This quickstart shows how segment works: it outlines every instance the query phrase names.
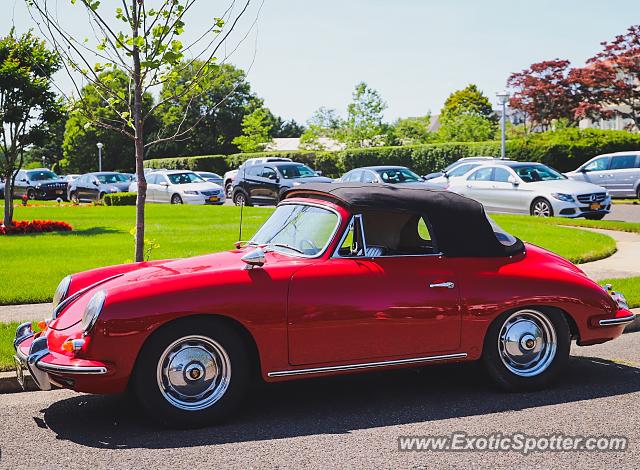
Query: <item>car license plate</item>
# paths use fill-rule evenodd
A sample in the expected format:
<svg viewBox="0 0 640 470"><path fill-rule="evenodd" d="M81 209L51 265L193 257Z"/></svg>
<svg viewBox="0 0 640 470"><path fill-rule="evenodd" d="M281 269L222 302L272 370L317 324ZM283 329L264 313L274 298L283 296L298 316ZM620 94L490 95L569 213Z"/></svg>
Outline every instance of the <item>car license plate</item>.
<svg viewBox="0 0 640 470"><path fill-rule="evenodd" d="M61 194L64 192L61 190L56 190L55 193L57 194Z"/></svg>
<svg viewBox="0 0 640 470"><path fill-rule="evenodd" d="M216 196L213 196L209 198L209 201L212 202L216 202L220 199Z"/></svg>
<svg viewBox="0 0 640 470"><path fill-rule="evenodd" d="M593 210L599 210L601 208L601 204L597 202L590 204L590 209Z"/></svg>
<svg viewBox="0 0 640 470"><path fill-rule="evenodd" d="M18 357L14 356L15 365L16 369L16 376L19 383L23 390L25 386L24 369L22 362Z"/></svg>

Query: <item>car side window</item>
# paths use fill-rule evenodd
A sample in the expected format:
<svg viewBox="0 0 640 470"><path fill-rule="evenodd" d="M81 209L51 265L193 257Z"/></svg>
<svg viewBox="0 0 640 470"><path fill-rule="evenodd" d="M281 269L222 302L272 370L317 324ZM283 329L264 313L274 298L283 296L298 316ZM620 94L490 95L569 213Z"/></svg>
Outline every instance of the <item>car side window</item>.
<svg viewBox="0 0 640 470"><path fill-rule="evenodd" d="M153 174L152 174L147 177L147 183L150 184L157 184L157 175Z"/></svg>
<svg viewBox="0 0 640 470"><path fill-rule="evenodd" d="M375 181L375 175L370 171L364 171L362 174L361 181L364 183L374 183Z"/></svg>
<svg viewBox="0 0 640 470"><path fill-rule="evenodd" d="M473 173L469 176L468 180L477 181L490 181L492 177L493 169L494 168L489 167L487 168L481 168Z"/></svg>
<svg viewBox="0 0 640 470"><path fill-rule="evenodd" d="M600 171L607 170L609 166L610 157L602 157L594 160L583 167L583 170L587 172L594 171Z"/></svg>
<svg viewBox="0 0 640 470"><path fill-rule="evenodd" d="M261 177L271 180L275 180L277 179L277 175L276 171L272 168L268 167L264 167L264 168L261 174Z"/></svg>
<svg viewBox="0 0 640 470"><path fill-rule="evenodd" d="M263 168L265 168L261 165L253 165L249 167L245 170L245 172L246 176L257 177L262 174Z"/></svg>
<svg viewBox="0 0 640 470"><path fill-rule="evenodd" d="M613 157L610 166L610 170L621 169L630 169L636 167L636 155L625 155L623 156L617 156Z"/></svg>
<svg viewBox="0 0 640 470"><path fill-rule="evenodd" d="M493 175L492 180L496 182L508 182L511 175L508 170L507 170L503 168L495 168L494 171Z"/></svg>
<svg viewBox="0 0 640 470"><path fill-rule="evenodd" d="M349 178L347 181L352 182L360 182L362 173L363 172L359 170L355 170L350 173Z"/></svg>

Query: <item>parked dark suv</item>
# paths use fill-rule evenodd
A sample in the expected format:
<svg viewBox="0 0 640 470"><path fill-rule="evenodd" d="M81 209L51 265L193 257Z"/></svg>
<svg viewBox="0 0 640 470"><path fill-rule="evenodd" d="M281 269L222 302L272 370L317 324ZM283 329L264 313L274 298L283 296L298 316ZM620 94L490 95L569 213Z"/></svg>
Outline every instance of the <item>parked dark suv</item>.
<svg viewBox="0 0 640 470"><path fill-rule="evenodd" d="M21 170L16 174L14 189L13 193L15 198L21 198L26 194L29 199L54 199L58 198L67 199L67 182L48 169L40 168L41 169Z"/></svg>
<svg viewBox="0 0 640 470"><path fill-rule="evenodd" d="M268 205L277 204L285 190L298 185L311 182L318 183L331 183L332 179L321 176L316 172L304 164L293 162L269 162L267 163L241 167L233 183L232 197L235 205Z"/></svg>

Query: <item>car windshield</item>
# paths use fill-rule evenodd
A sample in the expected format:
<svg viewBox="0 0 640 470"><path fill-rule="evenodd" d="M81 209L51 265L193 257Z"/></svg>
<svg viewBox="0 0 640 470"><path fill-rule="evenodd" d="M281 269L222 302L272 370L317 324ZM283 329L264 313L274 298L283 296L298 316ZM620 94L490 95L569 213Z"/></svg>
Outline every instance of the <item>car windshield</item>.
<svg viewBox="0 0 640 470"><path fill-rule="evenodd" d="M285 204L278 207L271 216L251 239L250 244L269 245L273 250L293 255L300 254L311 256L317 255L324 251L337 227L339 220L337 214L327 209L313 206L298 204Z"/></svg>
<svg viewBox="0 0 640 470"><path fill-rule="evenodd" d="M194 173L188 172L183 173L179 173L169 174L167 176L171 184L179 185L182 184L197 183L206 182L201 177Z"/></svg>
<svg viewBox="0 0 640 470"><path fill-rule="evenodd" d="M290 165L281 165L277 166L277 167L283 178L287 179L304 178L309 177L313 177L317 176L316 172L312 170L312 169L305 165L300 165L292 164Z"/></svg>
<svg viewBox="0 0 640 470"><path fill-rule="evenodd" d="M106 174L96 175L100 183L105 184L118 183L127 182L130 180L126 176L122 174L115 173L113 174Z"/></svg>
<svg viewBox="0 0 640 470"><path fill-rule="evenodd" d="M48 170L44 170L40 171L32 171L28 172L28 177L30 181L39 181L54 180L60 178L56 174Z"/></svg>
<svg viewBox="0 0 640 470"><path fill-rule="evenodd" d="M554 180L559 180L566 179L565 176L553 169L545 165L539 164L535 165L530 165L513 167L513 169L520 178L526 183Z"/></svg>
<svg viewBox="0 0 640 470"><path fill-rule="evenodd" d="M422 181L422 178L410 170L406 168L392 168L390 169L380 169L375 171L380 175L383 182L392 184L397 183L404 183L417 182Z"/></svg>

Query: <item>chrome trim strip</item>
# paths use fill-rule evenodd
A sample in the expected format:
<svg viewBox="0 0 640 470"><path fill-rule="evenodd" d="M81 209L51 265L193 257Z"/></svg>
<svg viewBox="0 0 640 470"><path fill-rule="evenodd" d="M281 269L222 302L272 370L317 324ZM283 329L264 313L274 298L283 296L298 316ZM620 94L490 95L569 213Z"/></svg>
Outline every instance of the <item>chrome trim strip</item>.
<svg viewBox="0 0 640 470"><path fill-rule="evenodd" d="M374 362L332 366L293 370L277 371L267 373L267 377L276 377L302 375L324 373L328 372L343 371L374 368L391 366L408 364L421 363L453 359L461 359L467 357L467 352L450 354L403 359Z"/></svg>
<svg viewBox="0 0 640 470"><path fill-rule="evenodd" d="M631 315L624 317L615 318L607 319L603 319L599 321L599 326L609 326L622 324L630 322L636 319L637 315L635 314L631 314Z"/></svg>
<svg viewBox="0 0 640 470"><path fill-rule="evenodd" d="M277 207L288 205L302 205L314 207L329 211L337 216L337 222L324 247L315 255L307 255L294 252L293 253L289 250L282 251L274 248L271 251L288 256L310 259L314 259L323 256L334 239L342 223L342 216L338 211L330 207L320 204L308 202L301 202L284 200L285 201L278 204ZM255 245L255 241L254 246L268 246L268 244ZM254 241L253 240L249 240L248 244Z"/></svg>
<svg viewBox="0 0 640 470"><path fill-rule="evenodd" d="M82 295L88 291L98 286L116 278L123 276L126 273L121 273L106 278L101 280L78 291L60 303L54 310L52 319L56 319L63 310L74 301Z"/></svg>
<svg viewBox="0 0 640 470"><path fill-rule="evenodd" d="M47 372L58 373L63 373L83 375L98 375L107 373L107 368L98 366L72 366L52 364L39 361L36 365L37 368L43 370Z"/></svg>

